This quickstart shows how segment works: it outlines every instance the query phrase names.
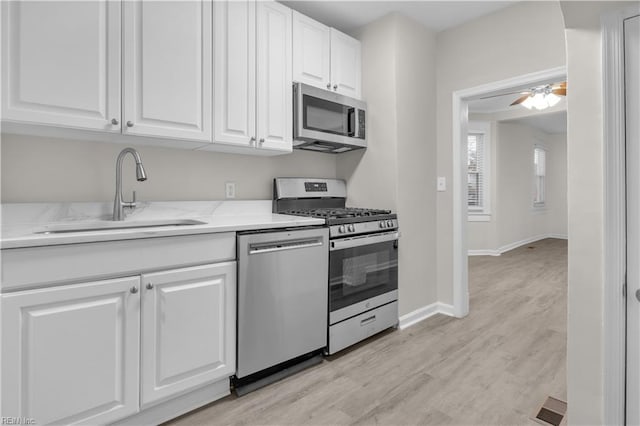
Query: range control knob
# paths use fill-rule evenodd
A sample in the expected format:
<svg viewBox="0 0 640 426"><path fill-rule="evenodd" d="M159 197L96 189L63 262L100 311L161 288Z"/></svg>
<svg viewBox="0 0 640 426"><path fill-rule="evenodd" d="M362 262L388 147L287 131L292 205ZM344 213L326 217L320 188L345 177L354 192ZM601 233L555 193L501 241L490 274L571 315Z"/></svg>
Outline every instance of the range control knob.
<svg viewBox="0 0 640 426"><path fill-rule="evenodd" d="M393 227L394 225L393 226L393 222L392 220L388 220L387 223L387 227Z"/></svg>
<svg viewBox="0 0 640 426"><path fill-rule="evenodd" d="M341 233L345 233L345 227L344 225L340 225L338 228L338 232Z"/></svg>
<svg viewBox="0 0 640 426"><path fill-rule="evenodd" d="M355 232L355 226L352 224L350 224L348 228L349 231L351 232Z"/></svg>
<svg viewBox="0 0 640 426"><path fill-rule="evenodd" d="M381 221L379 224L380 228L386 228L386 223L385 221Z"/></svg>

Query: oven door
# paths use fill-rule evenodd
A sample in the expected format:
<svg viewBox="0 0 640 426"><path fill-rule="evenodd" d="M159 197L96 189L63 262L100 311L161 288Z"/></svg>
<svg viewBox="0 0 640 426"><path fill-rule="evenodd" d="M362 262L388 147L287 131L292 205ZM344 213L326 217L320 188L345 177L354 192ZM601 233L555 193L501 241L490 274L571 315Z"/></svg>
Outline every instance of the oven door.
<svg viewBox="0 0 640 426"><path fill-rule="evenodd" d="M398 231L348 238L332 240L330 244L329 267L329 308L330 324L334 324L375 307L397 300L398 278Z"/></svg>

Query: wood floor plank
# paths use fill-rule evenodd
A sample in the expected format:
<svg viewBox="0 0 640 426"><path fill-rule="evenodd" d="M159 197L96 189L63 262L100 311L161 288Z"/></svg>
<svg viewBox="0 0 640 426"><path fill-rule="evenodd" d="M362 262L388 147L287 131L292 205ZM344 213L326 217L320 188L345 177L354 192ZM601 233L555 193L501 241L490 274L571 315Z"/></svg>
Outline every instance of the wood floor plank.
<svg viewBox="0 0 640 426"><path fill-rule="evenodd" d="M175 426L198 425L404 425L538 424L530 419L548 395L566 400L566 343L567 241L547 238L498 256L475 256L469 258L470 314L461 320L438 314L405 330L389 331L326 359L319 365L240 398L231 396L168 423Z"/></svg>

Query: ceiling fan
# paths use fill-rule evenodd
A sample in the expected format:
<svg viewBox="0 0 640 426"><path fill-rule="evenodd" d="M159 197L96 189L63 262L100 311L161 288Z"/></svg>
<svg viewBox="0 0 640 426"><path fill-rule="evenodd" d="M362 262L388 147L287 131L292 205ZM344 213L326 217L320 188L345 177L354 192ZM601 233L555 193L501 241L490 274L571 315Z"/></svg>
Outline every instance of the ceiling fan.
<svg viewBox="0 0 640 426"><path fill-rule="evenodd" d="M486 99L501 96L519 93L518 94L522 95L515 100L509 106L519 105L520 104L528 109L534 108L540 110L556 105L561 100L560 96L566 96L567 92L567 81L537 86L525 91L505 93L486 97L481 99Z"/></svg>

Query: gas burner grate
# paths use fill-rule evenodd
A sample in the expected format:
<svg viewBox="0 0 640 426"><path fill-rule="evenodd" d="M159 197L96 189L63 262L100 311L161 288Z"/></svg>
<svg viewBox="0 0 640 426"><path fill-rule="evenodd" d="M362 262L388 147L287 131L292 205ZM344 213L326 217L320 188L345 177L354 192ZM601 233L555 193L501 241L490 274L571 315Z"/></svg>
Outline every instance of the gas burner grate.
<svg viewBox="0 0 640 426"><path fill-rule="evenodd" d="M353 218L358 217L373 217L383 215L387 215L392 212L389 210L358 208L337 208L339 209L331 208L321 208L319 209L295 209L282 212L280 213L295 215L300 215L329 219Z"/></svg>

